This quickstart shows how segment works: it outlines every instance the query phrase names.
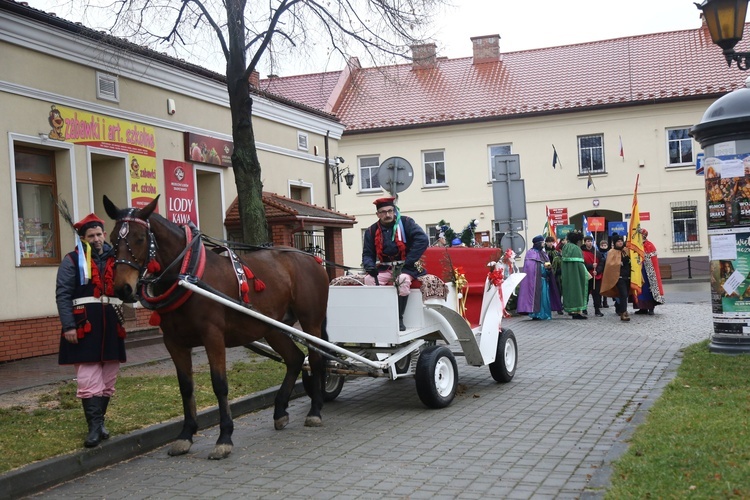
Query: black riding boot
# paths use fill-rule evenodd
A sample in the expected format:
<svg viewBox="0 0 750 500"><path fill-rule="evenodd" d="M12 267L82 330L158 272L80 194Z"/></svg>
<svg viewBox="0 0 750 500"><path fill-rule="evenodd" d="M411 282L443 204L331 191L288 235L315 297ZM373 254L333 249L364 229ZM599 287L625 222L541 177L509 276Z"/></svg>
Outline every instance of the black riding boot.
<svg viewBox="0 0 750 500"><path fill-rule="evenodd" d="M101 401L102 397L94 397L90 398L82 399L82 403L89 431L84 443L84 447L95 447L102 441L102 427L103 421Z"/></svg>
<svg viewBox="0 0 750 500"><path fill-rule="evenodd" d="M102 418L102 422L101 431L102 439L105 440L109 439L110 435L109 431L106 428L104 423L106 415L107 408L111 397L101 396Z"/></svg>
<svg viewBox="0 0 750 500"><path fill-rule="evenodd" d="M403 322L403 315L405 311L406 306L409 296L398 296L399 314L399 330L405 332L406 328Z"/></svg>

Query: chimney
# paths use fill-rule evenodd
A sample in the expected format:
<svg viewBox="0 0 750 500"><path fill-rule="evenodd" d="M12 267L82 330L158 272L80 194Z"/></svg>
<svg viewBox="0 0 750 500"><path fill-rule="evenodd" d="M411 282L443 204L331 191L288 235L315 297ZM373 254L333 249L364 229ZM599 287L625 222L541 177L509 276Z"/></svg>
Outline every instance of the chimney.
<svg viewBox="0 0 750 500"><path fill-rule="evenodd" d="M259 79L260 80L258 71L253 71L249 77L249 85L254 88L259 89L260 85Z"/></svg>
<svg viewBox="0 0 750 500"><path fill-rule="evenodd" d="M413 66L413 70L428 69L436 67L436 43L427 43L424 44L411 45Z"/></svg>
<svg viewBox="0 0 750 500"><path fill-rule="evenodd" d="M500 60L500 56L499 43L500 37L499 33L494 35L490 35L478 37L472 37L471 40L473 44L473 64L479 64L489 62L495 62Z"/></svg>

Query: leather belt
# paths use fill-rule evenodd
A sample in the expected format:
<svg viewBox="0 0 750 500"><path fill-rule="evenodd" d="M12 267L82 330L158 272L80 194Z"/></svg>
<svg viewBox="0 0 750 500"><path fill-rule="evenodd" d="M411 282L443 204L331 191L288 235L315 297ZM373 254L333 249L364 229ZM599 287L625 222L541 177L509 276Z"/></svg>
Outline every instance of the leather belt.
<svg viewBox="0 0 750 500"><path fill-rule="evenodd" d="M73 306L77 306L86 304L95 303L117 305L124 304L119 298L106 296L103 295L98 298L92 296L79 298L73 300Z"/></svg>

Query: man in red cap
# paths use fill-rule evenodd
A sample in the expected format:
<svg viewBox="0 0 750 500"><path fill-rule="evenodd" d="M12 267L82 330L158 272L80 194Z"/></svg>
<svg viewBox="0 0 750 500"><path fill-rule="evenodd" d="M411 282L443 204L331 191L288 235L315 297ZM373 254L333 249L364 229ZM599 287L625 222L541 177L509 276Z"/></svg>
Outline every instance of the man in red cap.
<svg viewBox="0 0 750 500"><path fill-rule="evenodd" d="M364 236L362 264L366 273L365 284L369 286L391 284L395 283L398 288L399 326L401 331L406 330L403 319L412 280L427 273L426 271L417 269L416 265L429 245L429 239L426 234L412 218L401 215L395 204L395 197L379 198L374 201L378 221L367 229ZM383 264L395 261L405 261L399 275L393 276L393 266Z"/></svg>
<svg viewBox="0 0 750 500"><path fill-rule="evenodd" d="M76 249L65 256L59 266L56 282L56 301L62 328L59 356L59 365L75 365L77 384L77 397L81 399L88 426L88 434L84 442L85 447L96 447L103 438L108 440L109 434L104 425L104 419L110 398L115 392L115 384L121 362L125 362L126 358L124 342L125 332L113 303L121 304L118 299L111 298L113 292L114 250L105 240L104 221L92 213L73 226L81 240Z"/></svg>

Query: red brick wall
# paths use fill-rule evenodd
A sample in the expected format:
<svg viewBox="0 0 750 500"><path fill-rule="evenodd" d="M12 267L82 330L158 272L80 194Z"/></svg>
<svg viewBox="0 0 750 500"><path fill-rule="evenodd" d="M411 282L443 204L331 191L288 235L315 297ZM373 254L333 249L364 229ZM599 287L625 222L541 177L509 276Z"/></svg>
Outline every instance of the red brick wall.
<svg viewBox="0 0 750 500"><path fill-rule="evenodd" d="M343 249L342 232L341 228L330 228L325 228L324 236L325 240L326 258L327 262L334 262L337 264L343 264ZM329 280L344 275L344 269L337 267L329 266L328 268Z"/></svg>
<svg viewBox="0 0 750 500"><path fill-rule="evenodd" d="M0 322L0 362L58 353L61 330L59 319L56 315L49 317L31 318Z"/></svg>
<svg viewBox="0 0 750 500"><path fill-rule="evenodd" d="M61 327L58 316L48 317L30 318L0 322L0 362L13 361L33 357L58 353L61 331ZM138 329L152 328L148 322L152 312L143 308L134 309L125 308L125 327L128 332Z"/></svg>

